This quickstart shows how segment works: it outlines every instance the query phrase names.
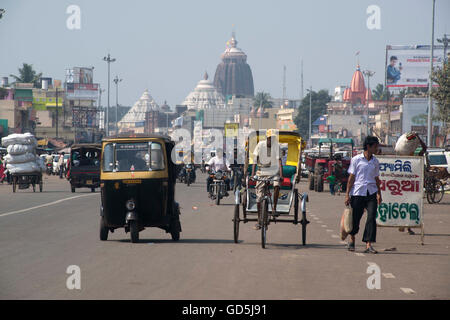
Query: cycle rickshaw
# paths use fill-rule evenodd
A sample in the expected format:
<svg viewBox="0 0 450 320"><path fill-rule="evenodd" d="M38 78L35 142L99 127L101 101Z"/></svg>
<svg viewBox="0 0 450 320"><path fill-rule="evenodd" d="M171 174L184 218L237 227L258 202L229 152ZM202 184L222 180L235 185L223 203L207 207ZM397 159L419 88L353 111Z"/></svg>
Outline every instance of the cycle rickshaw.
<svg viewBox="0 0 450 320"><path fill-rule="evenodd" d="M280 189L278 201L276 208L276 215L272 215L273 191L273 186L269 186L269 179L265 179L267 184L264 197L261 208L261 216L259 221L261 228L261 242L262 248L265 248L266 240L267 227L271 222L276 223L286 223L301 224L302 228L302 244L306 245L306 227L309 222L306 217L306 204L308 197L307 193L300 194L296 184L300 181L301 173L301 155L306 146L306 144L298 133L290 131L279 131L279 144L283 147L287 147L288 152L287 157L283 161L282 172L283 178L280 184ZM243 189L239 188L235 190L235 203L233 223L234 223L234 242L238 243L240 221L245 223L258 220L256 196L256 182L251 176L252 172L253 160L252 154L259 141L266 139L265 130L261 130L253 132L248 136L246 145L244 170L246 183ZM240 214L240 208L242 204L242 217ZM299 218L299 206L300 204L301 216Z"/></svg>

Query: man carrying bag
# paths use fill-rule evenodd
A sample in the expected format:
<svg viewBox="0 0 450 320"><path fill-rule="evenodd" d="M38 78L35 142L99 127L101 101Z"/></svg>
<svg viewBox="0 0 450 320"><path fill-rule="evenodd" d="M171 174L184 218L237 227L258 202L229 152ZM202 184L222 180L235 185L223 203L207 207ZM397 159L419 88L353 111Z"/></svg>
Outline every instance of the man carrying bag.
<svg viewBox="0 0 450 320"><path fill-rule="evenodd" d="M351 239L348 244L348 251L355 251L355 235L358 234L360 221L365 209L367 210L367 219L362 241L367 243L365 253L378 253L371 245L376 242L376 219L377 207L382 201L380 186L379 171L379 163L375 156L377 152L379 144L378 138L371 136L367 136L364 142L364 152L352 158L348 172L350 174L347 187L345 202L346 206L351 205L353 212L353 227L350 233Z"/></svg>

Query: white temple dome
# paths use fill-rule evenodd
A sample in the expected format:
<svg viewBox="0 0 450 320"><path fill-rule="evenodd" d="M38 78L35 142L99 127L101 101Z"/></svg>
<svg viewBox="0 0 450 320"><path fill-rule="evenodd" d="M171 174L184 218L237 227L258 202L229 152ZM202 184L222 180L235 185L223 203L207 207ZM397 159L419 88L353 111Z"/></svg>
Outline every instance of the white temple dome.
<svg viewBox="0 0 450 320"><path fill-rule="evenodd" d="M207 73L205 72L204 78L198 82L197 86L185 99L182 104L187 106L188 109L192 110L192 109L196 110L216 108L225 108L225 100L222 94L218 92L214 85L212 81L210 81Z"/></svg>
<svg viewBox="0 0 450 320"><path fill-rule="evenodd" d="M137 127L143 127L146 119L146 113L150 111L160 111L159 105L157 104L149 93L147 89L146 89L140 98L133 106L123 117L119 122L119 126L120 130L129 129Z"/></svg>

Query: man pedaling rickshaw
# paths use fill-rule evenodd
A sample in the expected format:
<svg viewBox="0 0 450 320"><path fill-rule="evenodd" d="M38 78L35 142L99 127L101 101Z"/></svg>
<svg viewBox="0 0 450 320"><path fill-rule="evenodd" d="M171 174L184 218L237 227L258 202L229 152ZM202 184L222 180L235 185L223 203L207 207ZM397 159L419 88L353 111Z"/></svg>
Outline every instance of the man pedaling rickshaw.
<svg viewBox="0 0 450 320"><path fill-rule="evenodd" d="M258 214L258 222L253 229L258 230L262 228L259 223L262 209L261 208L261 203L264 197L264 190L265 182L256 179L259 178L266 178L273 177L272 183L274 188L273 204L272 209L273 215L276 215L276 208L278 200L280 187L280 182L282 178L282 161L280 155L281 154L276 131L272 129L268 129L266 132L266 139L259 142L255 148L253 154L253 163L258 165L258 169L255 176L255 165L252 166L252 176L257 181L256 186L256 198Z"/></svg>

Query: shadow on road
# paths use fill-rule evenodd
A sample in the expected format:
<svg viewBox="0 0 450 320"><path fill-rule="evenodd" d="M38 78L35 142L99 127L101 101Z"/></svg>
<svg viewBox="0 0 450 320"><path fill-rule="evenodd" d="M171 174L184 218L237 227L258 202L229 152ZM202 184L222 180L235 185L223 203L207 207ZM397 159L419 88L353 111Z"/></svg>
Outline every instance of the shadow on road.
<svg viewBox="0 0 450 320"><path fill-rule="evenodd" d="M174 243L172 244L181 243L204 244L227 244L234 243L234 241L232 240L218 239L182 239L182 238L178 241L174 241L170 239L141 239L140 238L139 243L143 244L148 243ZM121 239L117 240L110 240L108 241L125 242L130 242L130 239Z"/></svg>

